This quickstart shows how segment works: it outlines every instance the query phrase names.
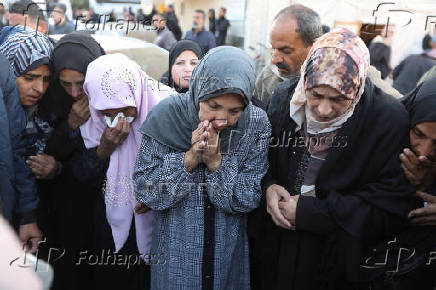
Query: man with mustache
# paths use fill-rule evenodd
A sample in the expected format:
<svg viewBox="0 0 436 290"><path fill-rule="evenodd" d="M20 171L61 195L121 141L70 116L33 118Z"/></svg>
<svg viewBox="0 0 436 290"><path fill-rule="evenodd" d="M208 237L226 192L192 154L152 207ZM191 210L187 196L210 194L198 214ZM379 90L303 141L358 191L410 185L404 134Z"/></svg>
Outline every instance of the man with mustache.
<svg viewBox="0 0 436 290"><path fill-rule="evenodd" d="M205 20L206 16L204 11L199 9L194 11L193 16L193 25L192 30L186 32L185 39L194 41L198 43L202 49L204 55L211 49L216 47L215 37L213 35L210 31L206 30L205 25Z"/></svg>
<svg viewBox="0 0 436 290"><path fill-rule="evenodd" d="M322 23L318 14L310 8L299 4L294 4L283 9L275 16L270 35L270 41L272 48L272 55L271 64L265 67L256 79L254 94L254 98L262 101L263 103L268 104L273 92L278 84L284 81L300 75L300 68L304 61L314 41L323 34ZM368 72L368 77L375 85L386 93L400 99L402 96L397 90L383 81L380 73L375 67L370 66ZM289 83L281 85L280 89L288 90Z"/></svg>
<svg viewBox="0 0 436 290"><path fill-rule="evenodd" d="M254 96L265 103L269 102L273 91L276 85L284 80L289 79L300 74L300 68L306 57L315 39L322 35L322 27L319 15L311 9L302 5L297 4L286 7L277 14L274 20L270 34L270 41L272 48L272 55L271 64L265 67L257 78L255 86Z"/></svg>
<svg viewBox="0 0 436 290"><path fill-rule="evenodd" d="M167 20L164 16L163 14L155 14L152 18L152 25L156 30L156 40L155 38L154 44L158 45L159 47L163 48L168 51L170 50L173 45L177 42L173 34L167 27Z"/></svg>

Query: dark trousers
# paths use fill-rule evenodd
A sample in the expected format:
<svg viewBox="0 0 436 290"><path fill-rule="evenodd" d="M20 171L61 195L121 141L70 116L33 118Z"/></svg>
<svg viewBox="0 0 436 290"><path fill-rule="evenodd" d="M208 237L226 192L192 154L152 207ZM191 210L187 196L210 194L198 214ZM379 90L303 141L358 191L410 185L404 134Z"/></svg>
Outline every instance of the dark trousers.
<svg viewBox="0 0 436 290"><path fill-rule="evenodd" d="M145 290L150 289L150 266L145 264L145 262L140 258L140 254L137 247L134 221L133 219L128 238L124 246L118 253L114 254L115 247L110 226L107 221L106 217L104 200L100 198L97 203L96 218L96 231L95 244L96 254L99 258L93 261L99 260L99 264L94 267L95 273L95 289L109 290L114 289L139 290Z"/></svg>

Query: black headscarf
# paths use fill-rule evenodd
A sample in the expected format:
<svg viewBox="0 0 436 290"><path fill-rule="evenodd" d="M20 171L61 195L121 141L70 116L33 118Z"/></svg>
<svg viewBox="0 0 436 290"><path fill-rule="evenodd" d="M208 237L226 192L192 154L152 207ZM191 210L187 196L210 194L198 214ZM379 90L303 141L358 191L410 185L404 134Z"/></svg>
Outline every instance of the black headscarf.
<svg viewBox="0 0 436 290"><path fill-rule="evenodd" d="M424 50L431 49L431 47L430 42L432 41L432 37L428 34L426 34L423 39L422 44L423 51Z"/></svg>
<svg viewBox="0 0 436 290"><path fill-rule="evenodd" d="M91 62L100 56L105 54L105 52L98 42L94 38L87 34L78 32L74 32L64 36L57 42L55 46L51 65L54 78L57 79L61 70L66 69L70 69L75 70L85 75L89 63Z"/></svg>
<svg viewBox="0 0 436 290"><path fill-rule="evenodd" d="M169 52L169 64L168 71L161 76L161 82L169 86L174 88L177 92L181 93L185 93L190 89L186 88L179 88L172 78L171 73L172 68L175 62L179 55L185 51L189 50L195 53L200 60L203 55L202 49L196 42L189 40L181 40L174 44L171 48Z"/></svg>
<svg viewBox="0 0 436 290"><path fill-rule="evenodd" d="M434 78L426 81L417 87L410 93L404 97L401 101L406 108L409 113L410 117L410 124L411 128L415 127L418 124L425 122L436 122L436 78Z"/></svg>
<svg viewBox="0 0 436 290"><path fill-rule="evenodd" d="M39 106L40 113L42 117L52 123L59 121L66 118L70 111L74 100L65 91L59 82L59 73L65 69L69 69L77 71L85 75L88 65L94 60L100 56L105 54L105 52L98 42L88 34L80 32L73 32L61 38L55 45L52 58L50 65L53 77L53 81Z"/></svg>

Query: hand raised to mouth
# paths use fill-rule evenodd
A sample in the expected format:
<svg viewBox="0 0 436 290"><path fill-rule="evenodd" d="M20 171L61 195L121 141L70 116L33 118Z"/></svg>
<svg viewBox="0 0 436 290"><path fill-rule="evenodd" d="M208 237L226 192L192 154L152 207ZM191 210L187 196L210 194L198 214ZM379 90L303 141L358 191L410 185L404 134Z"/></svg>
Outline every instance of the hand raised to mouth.
<svg viewBox="0 0 436 290"><path fill-rule="evenodd" d="M219 133L212 125L212 123L206 120L207 121L200 122L196 130L193 131L191 141L192 146L190 150L185 154L185 166L189 172L192 172L200 163L204 163L212 173L220 167L222 158L219 149Z"/></svg>

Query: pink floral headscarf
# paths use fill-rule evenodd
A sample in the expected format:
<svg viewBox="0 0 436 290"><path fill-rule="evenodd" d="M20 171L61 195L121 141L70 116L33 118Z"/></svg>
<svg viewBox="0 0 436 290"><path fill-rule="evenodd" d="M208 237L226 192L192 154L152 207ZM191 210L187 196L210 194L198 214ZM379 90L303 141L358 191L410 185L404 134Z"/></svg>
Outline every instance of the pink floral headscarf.
<svg viewBox="0 0 436 290"><path fill-rule="evenodd" d="M369 52L365 44L357 35L345 28L338 28L320 37L313 45L306 59L301 68L301 76L291 100L290 109L291 118L296 122L298 126L297 130L301 128L303 122L306 121L308 134L319 134L332 132L338 130L348 119L352 114L364 91L365 81L370 64ZM352 101L351 105L344 114L328 122L319 122L313 116L307 105L306 107L307 100L305 91L320 85L327 85L335 89Z"/></svg>

